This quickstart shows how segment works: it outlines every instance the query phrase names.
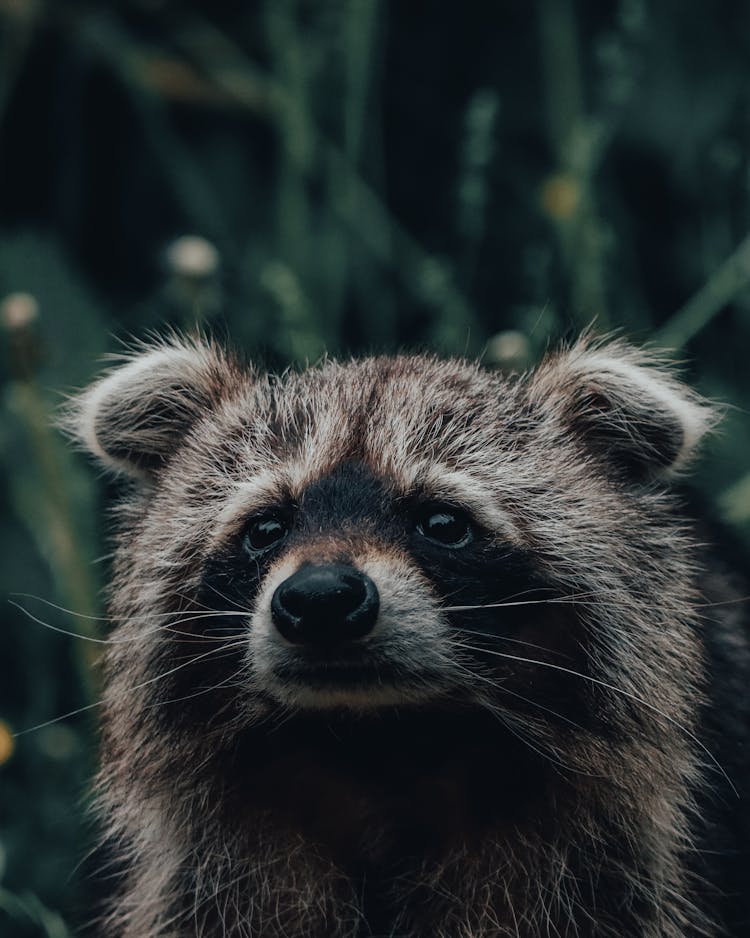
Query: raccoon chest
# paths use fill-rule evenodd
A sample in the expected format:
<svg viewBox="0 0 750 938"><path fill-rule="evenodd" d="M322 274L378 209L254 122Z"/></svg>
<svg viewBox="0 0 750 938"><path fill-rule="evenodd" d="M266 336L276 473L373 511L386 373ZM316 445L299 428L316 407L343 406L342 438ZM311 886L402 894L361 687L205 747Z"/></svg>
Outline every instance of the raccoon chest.
<svg viewBox="0 0 750 938"><path fill-rule="evenodd" d="M500 833L530 814L538 816L544 798L545 776L512 737L501 746L496 735L486 741L467 732L459 741L459 728L449 726L431 736L427 728L417 726L403 717L404 734L366 731L352 741L352 727L339 727L340 736L329 735L325 745L313 737L309 745L286 746L265 755L265 762L255 765L234 793L288 835L299 836L345 870L374 863L376 867L398 865L401 859L441 854L481 840L490 828Z"/></svg>

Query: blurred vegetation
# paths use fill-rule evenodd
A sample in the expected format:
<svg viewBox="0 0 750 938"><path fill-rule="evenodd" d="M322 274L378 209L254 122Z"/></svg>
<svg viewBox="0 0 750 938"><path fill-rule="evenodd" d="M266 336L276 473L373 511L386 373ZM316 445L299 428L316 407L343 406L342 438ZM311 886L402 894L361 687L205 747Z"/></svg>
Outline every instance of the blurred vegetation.
<svg viewBox="0 0 750 938"><path fill-rule="evenodd" d="M703 392L733 405L697 480L711 507L747 541L750 535L750 6L740 0L687 4L678 0L544 0L454 5L343 0L271 0L204 3L174 0L0 0L0 340L2 344L0 670L0 936L64 938L82 927L102 886L84 859L93 837L85 816L94 751L97 646L43 627L10 600L56 629L95 637L106 565L103 511L108 496L81 459L69 453L49 422L62 393L85 383L116 340L165 325L214 327L271 366L338 353L425 347L484 356L498 367L521 367L537 359L551 340L590 325L673 348Z"/></svg>

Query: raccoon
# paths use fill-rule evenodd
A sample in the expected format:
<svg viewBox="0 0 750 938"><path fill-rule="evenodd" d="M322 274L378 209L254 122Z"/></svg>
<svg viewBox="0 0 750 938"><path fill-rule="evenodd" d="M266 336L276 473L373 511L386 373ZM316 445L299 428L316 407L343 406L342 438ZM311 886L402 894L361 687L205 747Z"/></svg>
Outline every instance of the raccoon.
<svg viewBox="0 0 750 938"><path fill-rule="evenodd" d="M404 355L323 364L277 376L261 373L210 339L171 337L140 347L73 402L66 421L79 443L127 482L118 511L110 611L115 626L105 659L99 796L108 839L126 872L103 933L120 938L373 938L465 938L565 936L664 938L750 934L748 809L749 637L731 575L698 543L675 486L718 414L657 359L618 340L584 339L548 355L530 374L500 377L473 362Z"/></svg>

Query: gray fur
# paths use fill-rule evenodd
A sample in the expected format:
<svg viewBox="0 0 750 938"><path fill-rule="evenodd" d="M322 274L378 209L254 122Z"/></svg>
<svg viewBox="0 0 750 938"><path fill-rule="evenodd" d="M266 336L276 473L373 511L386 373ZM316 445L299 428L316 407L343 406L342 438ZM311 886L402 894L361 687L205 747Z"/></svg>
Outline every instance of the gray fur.
<svg viewBox="0 0 750 938"><path fill-rule="evenodd" d="M71 404L66 425L103 465L133 480L120 508L111 607L117 641L107 653L100 800L109 835L130 870L106 932L120 938L259 936L271 938L350 938L367 935L361 883L303 832L258 804L230 822L222 813L220 764L240 732L267 732L286 714L344 707L359 712L459 699L494 713L549 760L555 826L520 825L486 830L480 843L456 841L395 870L389 863L397 833L383 803L352 791L352 842L382 874L391 935L406 938L489 938L493 936L718 936L717 928L697 905L686 859L692 847L695 795L714 769L696 735L704 672L694 546L669 490L717 414L659 362L621 342L584 341L550 356L529 375L505 379L464 361L409 356L336 363L274 377L249 371L210 341L173 339L139 351ZM282 495L299 498L309 483L353 458L371 468L399 496L422 487L434 497L464 504L496 536L530 551L562 593L582 597L574 610L583 645L571 669L586 670L590 703L617 732L611 735L549 724L544 711L522 724L504 707L503 688L535 671L528 648L471 680L435 592L407 553L382 544L375 531L330 532L284 554L266 575L250 614L241 667L206 724L188 731L171 717L182 705L161 696L165 667L194 677L194 694L206 692L200 676L216 644L197 642L177 665L163 651L179 631L194 634L200 576L208 557L231 541L251 513ZM288 653L271 626L268 606L274 586L305 560L340 553L343 542L351 563L370 573L382 596L382 611L372 642L383 659L400 661L404 674L421 664L432 677L381 688L378 696L353 692L330 696L283 684L272 667Z"/></svg>

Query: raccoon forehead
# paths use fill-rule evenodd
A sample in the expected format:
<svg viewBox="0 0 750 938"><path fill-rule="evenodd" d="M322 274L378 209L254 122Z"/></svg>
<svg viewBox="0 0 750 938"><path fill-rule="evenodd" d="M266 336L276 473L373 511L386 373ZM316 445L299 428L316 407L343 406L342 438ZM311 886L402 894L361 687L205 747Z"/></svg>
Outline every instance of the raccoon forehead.
<svg viewBox="0 0 750 938"><path fill-rule="evenodd" d="M306 486L344 462L360 462L400 492L409 491L424 481L425 472L434 479L441 471L469 471L481 476L482 466L491 461L498 445L498 430L504 424L500 381L465 363L416 358L367 360L345 364L333 363L301 373L267 378L263 385L225 403L218 413L207 414L191 436L192 452L203 457L207 465L222 459L232 483L244 490L247 502L272 496L274 488L296 498Z"/></svg>
<svg viewBox="0 0 750 938"><path fill-rule="evenodd" d="M406 357L374 359L345 363L330 362L319 368L278 377L270 376L250 393L228 401L198 426L184 455L185 471L171 472L167 485L187 476L195 478L199 463L204 484L212 489L212 543L218 544L237 530L252 513L289 501L300 501L309 487L349 463L361 465L395 497L418 494L466 507L485 528L516 541L516 528L507 510L498 502L496 481L501 380L465 362Z"/></svg>
<svg viewBox="0 0 750 938"><path fill-rule="evenodd" d="M388 458L392 460L404 449L408 451L426 443L447 445L461 429L479 428L484 421L488 431L494 425L498 407L495 398L500 397L500 380L480 370L476 364L458 360L442 361L426 357L375 358L345 363L332 362L299 374L288 374L285 380L269 380L267 396L267 411L274 430L292 442L308 439L313 447L313 458L324 453L334 454L353 448L365 450L368 459ZM442 432L450 424L451 434Z"/></svg>

